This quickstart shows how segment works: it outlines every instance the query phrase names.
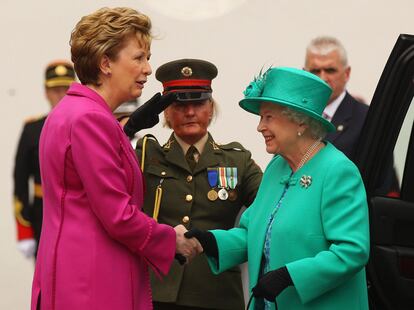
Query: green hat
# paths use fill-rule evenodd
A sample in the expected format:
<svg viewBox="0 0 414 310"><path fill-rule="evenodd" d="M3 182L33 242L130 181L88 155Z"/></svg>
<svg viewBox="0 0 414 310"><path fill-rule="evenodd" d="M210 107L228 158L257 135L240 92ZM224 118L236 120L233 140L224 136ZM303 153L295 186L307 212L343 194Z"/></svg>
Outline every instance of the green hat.
<svg viewBox="0 0 414 310"><path fill-rule="evenodd" d="M188 101L199 101L211 98L212 89L211 84L212 80L217 76L218 71L215 65L207 61L196 59L181 59L169 62L162 65L157 69L155 75L157 80L163 83L164 93L173 92L177 94L177 101L185 102Z"/></svg>
<svg viewBox="0 0 414 310"><path fill-rule="evenodd" d="M322 123L328 132L334 132L336 127L322 116L323 111L327 104L332 91L328 84L315 75L306 71L294 68L284 67L274 67L269 69L263 74L260 73L248 86L244 92L245 98L238 103L244 110L258 115L260 110L260 106L262 102L269 102L281 105L303 113Z"/></svg>
<svg viewBox="0 0 414 310"><path fill-rule="evenodd" d="M48 64L45 73L45 86L49 88L54 87L65 86L69 87L71 83L75 81L75 73L73 65L69 62L65 60L57 60Z"/></svg>

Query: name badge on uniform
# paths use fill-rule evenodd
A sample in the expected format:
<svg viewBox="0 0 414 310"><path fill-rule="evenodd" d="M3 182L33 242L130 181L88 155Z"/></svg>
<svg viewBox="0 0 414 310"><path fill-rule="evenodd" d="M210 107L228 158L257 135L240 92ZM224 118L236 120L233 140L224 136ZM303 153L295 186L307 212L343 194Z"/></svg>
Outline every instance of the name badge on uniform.
<svg viewBox="0 0 414 310"><path fill-rule="evenodd" d="M208 182L211 188L211 190L207 192L207 197L210 201L214 201L217 200L218 196L218 195L215 189L214 188L216 187L218 179L218 172L217 168L208 168L207 171L208 178Z"/></svg>
<svg viewBox="0 0 414 310"><path fill-rule="evenodd" d="M220 189L218 192L218 196L220 200L227 200L229 195L226 189L227 187L228 189L228 184L226 174L226 167L220 167L218 168L219 180L219 185Z"/></svg>
<svg viewBox="0 0 414 310"><path fill-rule="evenodd" d="M237 198L237 192L235 189L237 185L238 181L237 174L237 167L227 167L226 169L226 173L228 184L228 185L230 189L228 192L228 199L231 201L235 201Z"/></svg>

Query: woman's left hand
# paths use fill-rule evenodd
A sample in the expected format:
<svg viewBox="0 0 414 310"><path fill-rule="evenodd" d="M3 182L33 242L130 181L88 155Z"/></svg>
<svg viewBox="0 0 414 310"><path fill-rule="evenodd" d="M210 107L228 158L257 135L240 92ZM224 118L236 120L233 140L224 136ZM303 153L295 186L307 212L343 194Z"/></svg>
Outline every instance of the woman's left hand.
<svg viewBox="0 0 414 310"><path fill-rule="evenodd" d="M262 276L259 280L257 284L252 290L253 296L255 297L264 298L270 301L274 302L276 298L284 289L293 284L292 280L286 267L282 267L278 269L268 272Z"/></svg>

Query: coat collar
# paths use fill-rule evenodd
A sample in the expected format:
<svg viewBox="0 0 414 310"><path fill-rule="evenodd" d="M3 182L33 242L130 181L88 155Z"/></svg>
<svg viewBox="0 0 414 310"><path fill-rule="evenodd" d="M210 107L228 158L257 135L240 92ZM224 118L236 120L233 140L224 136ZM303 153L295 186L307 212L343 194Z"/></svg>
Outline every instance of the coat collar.
<svg viewBox="0 0 414 310"><path fill-rule="evenodd" d="M67 95L72 96L86 97L101 106L107 111L112 114L112 112L110 108L104 99L97 92L90 88L82 84L75 82L73 83L72 83L68 91L67 90Z"/></svg>

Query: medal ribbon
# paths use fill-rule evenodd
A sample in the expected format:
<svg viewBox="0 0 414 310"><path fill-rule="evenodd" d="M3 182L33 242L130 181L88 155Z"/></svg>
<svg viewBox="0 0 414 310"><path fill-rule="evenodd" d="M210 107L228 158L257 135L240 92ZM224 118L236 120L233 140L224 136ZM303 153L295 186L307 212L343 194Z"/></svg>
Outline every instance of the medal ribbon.
<svg viewBox="0 0 414 310"><path fill-rule="evenodd" d="M222 188L226 188L228 187L226 173L226 167L218 167L219 177L219 187Z"/></svg>
<svg viewBox="0 0 414 310"><path fill-rule="evenodd" d="M238 181L237 176L237 167L226 167L226 171L228 184L230 188L230 189L234 189L236 186Z"/></svg>
<svg viewBox="0 0 414 310"><path fill-rule="evenodd" d="M217 168L209 168L207 169L208 177L208 181L211 188L213 188L217 185L218 179L218 172Z"/></svg>

